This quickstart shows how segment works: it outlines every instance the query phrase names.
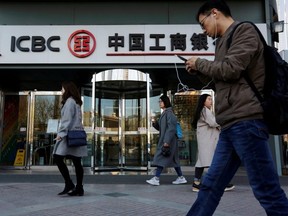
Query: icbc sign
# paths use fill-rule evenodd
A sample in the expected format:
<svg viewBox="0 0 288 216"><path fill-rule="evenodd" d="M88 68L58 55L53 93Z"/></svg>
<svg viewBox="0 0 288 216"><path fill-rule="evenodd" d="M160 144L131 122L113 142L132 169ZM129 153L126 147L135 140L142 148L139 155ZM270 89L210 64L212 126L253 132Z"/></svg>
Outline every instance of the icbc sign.
<svg viewBox="0 0 288 216"><path fill-rule="evenodd" d="M68 40L68 47L71 53L75 56L79 58L84 58L90 55L95 51L96 45L96 40L93 34L90 32L86 30L78 30L71 34L71 35Z"/></svg>

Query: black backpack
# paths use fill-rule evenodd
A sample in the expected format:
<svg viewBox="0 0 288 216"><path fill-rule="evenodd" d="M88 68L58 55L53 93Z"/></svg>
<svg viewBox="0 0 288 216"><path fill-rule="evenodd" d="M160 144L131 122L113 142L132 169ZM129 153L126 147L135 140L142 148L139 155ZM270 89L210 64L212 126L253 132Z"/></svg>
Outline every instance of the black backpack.
<svg viewBox="0 0 288 216"><path fill-rule="evenodd" d="M267 124L269 133L275 135L280 135L288 133L288 63L284 61L277 51L277 49L268 45L260 31L254 23L248 21L244 21L237 24L232 31L227 41L228 49L230 46L232 41L232 37L237 27L243 23L249 23L254 26L258 33L264 46L265 70L265 81L264 86L263 97L256 88L254 84L249 77L247 73L244 72L243 75L245 79L255 93L256 96L261 103L264 111L264 119Z"/></svg>

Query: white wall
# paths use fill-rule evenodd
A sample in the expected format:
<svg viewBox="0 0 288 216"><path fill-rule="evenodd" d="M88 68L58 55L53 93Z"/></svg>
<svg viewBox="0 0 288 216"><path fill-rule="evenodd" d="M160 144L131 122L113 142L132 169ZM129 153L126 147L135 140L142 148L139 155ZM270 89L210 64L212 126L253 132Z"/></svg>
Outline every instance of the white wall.
<svg viewBox="0 0 288 216"><path fill-rule="evenodd" d="M288 49L280 51L280 54L283 59L287 62L288 62Z"/></svg>
<svg viewBox="0 0 288 216"><path fill-rule="evenodd" d="M279 34L279 43L275 45L278 47L278 50L281 51L286 49L287 51L288 47L288 0L277 0L277 4L278 16L279 21L285 20L284 21L284 32L280 33ZM287 62L287 59L286 60Z"/></svg>

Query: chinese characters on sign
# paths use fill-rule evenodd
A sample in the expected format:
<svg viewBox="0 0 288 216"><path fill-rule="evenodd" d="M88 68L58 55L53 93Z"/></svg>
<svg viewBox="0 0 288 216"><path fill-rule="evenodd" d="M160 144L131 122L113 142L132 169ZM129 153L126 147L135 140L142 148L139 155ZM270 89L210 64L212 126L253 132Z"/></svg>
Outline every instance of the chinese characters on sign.
<svg viewBox="0 0 288 216"><path fill-rule="evenodd" d="M186 39L187 35L185 34L175 33L177 34L170 34L170 47L161 46L161 40L165 40L165 34L149 34L150 40L153 40L154 44L153 46L149 46L149 51L165 51L166 49L170 49L170 51L178 50L182 51L186 51L187 49ZM148 51L145 48L145 34L129 34L129 51ZM197 34L195 33L190 37L191 45L191 49L189 46L189 50L202 50L202 49L207 50L208 46L207 35L201 33ZM109 48L114 47L114 51L117 52L119 51L119 48L125 48L124 36L121 36L117 33L115 33L114 36L109 36L108 40L108 44Z"/></svg>
<svg viewBox="0 0 288 216"><path fill-rule="evenodd" d="M215 47L212 39L205 35L198 24L193 25L188 24L186 25L101 25L76 26L78 25L58 26L26 26L26 25L14 27L8 26L1 26L2 53L6 53L1 59L1 63L16 64L28 63L33 64L37 63L82 64L170 64L171 62L182 63L175 55L185 56L187 59L190 56L200 56L204 58L211 59L215 58ZM263 24L263 30L267 26Z"/></svg>

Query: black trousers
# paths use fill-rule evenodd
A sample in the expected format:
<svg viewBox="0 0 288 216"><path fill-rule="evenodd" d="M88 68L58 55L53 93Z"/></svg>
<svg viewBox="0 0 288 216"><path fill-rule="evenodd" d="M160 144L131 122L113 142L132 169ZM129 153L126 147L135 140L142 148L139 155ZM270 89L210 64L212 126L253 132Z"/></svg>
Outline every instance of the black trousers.
<svg viewBox="0 0 288 216"><path fill-rule="evenodd" d="M56 164L59 170L65 181L65 183L70 182L71 180L68 168L64 161L65 158L70 159L71 159L75 167L75 171L76 175L77 185L82 186L83 182L83 177L84 173L83 168L81 161L81 157L77 157L69 155L67 156L65 156L54 154L53 157Z"/></svg>

